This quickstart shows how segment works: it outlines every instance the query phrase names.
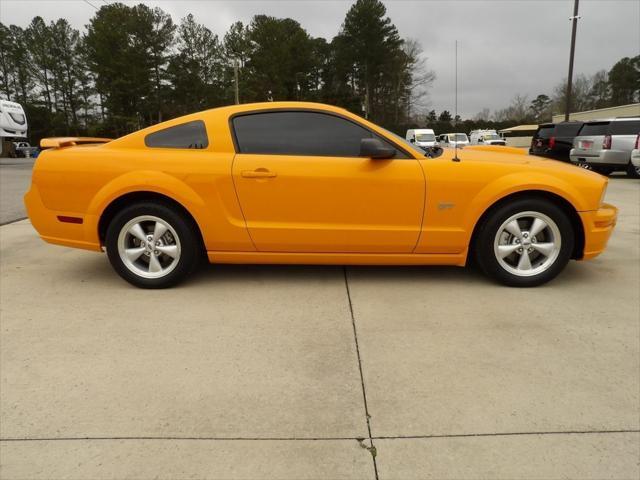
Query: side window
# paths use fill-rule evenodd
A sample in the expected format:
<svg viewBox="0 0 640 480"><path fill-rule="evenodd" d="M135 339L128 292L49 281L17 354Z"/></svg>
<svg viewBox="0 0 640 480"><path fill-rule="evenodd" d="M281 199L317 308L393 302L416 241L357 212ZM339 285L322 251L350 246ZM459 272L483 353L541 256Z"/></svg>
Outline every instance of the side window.
<svg viewBox="0 0 640 480"><path fill-rule="evenodd" d="M640 131L640 121L628 121L617 121L611 122L610 129L610 135L637 135Z"/></svg>
<svg viewBox="0 0 640 480"><path fill-rule="evenodd" d="M276 112L253 113L235 117L233 121L233 127L237 142L239 153L321 156L358 157L360 153L360 143L363 138L372 138L374 134L360 125L345 119L328 114L305 111L280 111ZM396 158L407 158L406 154L397 149ZM385 139L380 139L388 144Z"/></svg>
<svg viewBox="0 0 640 480"><path fill-rule="evenodd" d="M153 148L167 148L190 149L203 149L209 146L208 139L204 121L197 120L168 128L149 134L145 138L145 146Z"/></svg>

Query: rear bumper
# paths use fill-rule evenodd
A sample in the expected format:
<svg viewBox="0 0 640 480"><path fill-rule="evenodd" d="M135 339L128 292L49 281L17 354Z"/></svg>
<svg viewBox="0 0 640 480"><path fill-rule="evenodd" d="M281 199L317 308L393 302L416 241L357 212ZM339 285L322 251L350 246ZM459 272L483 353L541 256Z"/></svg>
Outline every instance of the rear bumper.
<svg viewBox="0 0 640 480"><path fill-rule="evenodd" d="M570 152L570 160L574 163L580 163L595 164L605 166L619 166L624 167L629 163L630 151L614 150L584 151L580 149L574 148Z"/></svg>
<svg viewBox="0 0 640 480"><path fill-rule="evenodd" d="M634 166L639 167L640 167L640 150L634 150L632 153L631 157L631 161Z"/></svg>
<svg viewBox="0 0 640 480"><path fill-rule="evenodd" d="M582 220L585 233L585 245L582 259L585 260L593 258L603 252L606 246L616 224L617 220L618 209L614 206L609 204L603 204L601 208L594 211L578 212Z"/></svg>
<svg viewBox="0 0 640 480"><path fill-rule="evenodd" d="M101 246L98 236L97 217L93 215L87 215L83 213L54 211L46 208L43 203L38 190L36 186L32 184L30 190L24 195L24 201L30 221L42 239L49 243L65 246L95 251L101 251ZM69 223L61 221L58 217L72 217L81 219L83 223Z"/></svg>

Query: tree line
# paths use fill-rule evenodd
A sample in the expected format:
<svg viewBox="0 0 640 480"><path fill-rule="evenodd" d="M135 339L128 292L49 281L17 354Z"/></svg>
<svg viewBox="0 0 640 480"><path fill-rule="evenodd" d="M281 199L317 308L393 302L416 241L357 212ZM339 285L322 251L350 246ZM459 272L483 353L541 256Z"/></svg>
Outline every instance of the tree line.
<svg viewBox="0 0 640 480"><path fill-rule="evenodd" d="M314 38L295 20L256 14L248 25L236 21L221 38L189 14L176 24L167 12L141 4L130 6L120 3L103 5L90 20L85 31L76 30L63 18L47 23L37 15L26 28L0 23L0 94L23 105L29 118L31 137L35 139L52 135L83 135L118 136L176 116L218 106L239 102L294 100L323 102L342 106L394 130L402 129L419 110L435 74L427 69L420 45L414 40L402 38L380 0L357 0L348 11L338 34L332 39Z"/></svg>

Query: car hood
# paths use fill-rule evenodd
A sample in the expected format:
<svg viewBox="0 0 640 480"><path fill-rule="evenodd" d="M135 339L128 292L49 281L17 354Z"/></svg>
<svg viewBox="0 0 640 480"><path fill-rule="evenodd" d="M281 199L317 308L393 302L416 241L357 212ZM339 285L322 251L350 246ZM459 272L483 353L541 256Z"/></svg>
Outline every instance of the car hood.
<svg viewBox="0 0 640 480"><path fill-rule="evenodd" d="M489 145L483 145L481 146L470 146L457 150L457 156L462 161L480 162L490 164L498 164L520 166L527 166L550 173L588 176L597 179L603 179L601 175L569 163L559 161L528 154L528 148L520 148L497 145L493 146ZM455 149L451 148L445 148L443 155L452 158L455 156Z"/></svg>

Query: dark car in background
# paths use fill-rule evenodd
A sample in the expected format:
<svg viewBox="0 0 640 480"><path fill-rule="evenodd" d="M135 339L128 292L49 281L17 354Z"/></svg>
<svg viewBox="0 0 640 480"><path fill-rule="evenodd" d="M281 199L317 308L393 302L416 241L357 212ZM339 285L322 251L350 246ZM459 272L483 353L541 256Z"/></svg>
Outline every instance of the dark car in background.
<svg viewBox="0 0 640 480"><path fill-rule="evenodd" d="M570 122L553 123L541 124L532 139L531 146L528 152L533 155L569 162L570 151L573 146L573 141L583 124L583 122L576 121Z"/></svg>

